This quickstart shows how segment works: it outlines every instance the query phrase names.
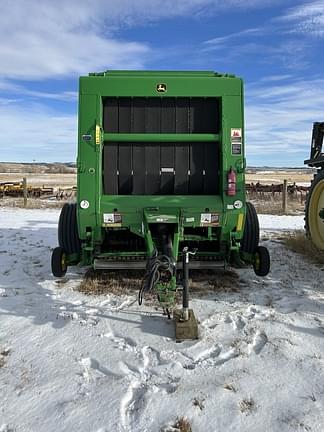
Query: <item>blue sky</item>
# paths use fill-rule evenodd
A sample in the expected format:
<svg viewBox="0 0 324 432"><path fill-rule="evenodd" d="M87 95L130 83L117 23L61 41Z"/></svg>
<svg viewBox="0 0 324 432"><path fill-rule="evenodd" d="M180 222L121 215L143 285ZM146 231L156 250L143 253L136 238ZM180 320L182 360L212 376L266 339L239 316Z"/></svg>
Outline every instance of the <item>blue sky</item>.
<svg viewBox="0 0 324 432"><path fill-rule="evenodd" d="M277 0L117 0L45 0L41 2L34 0L0 0L1 9L0 24L0 150L0 161L74 161L76 157L77 127L77 97L78 75L109 69L143 69L210 70L233 73L245 79L246 152L248 165L289 166L302 166L304 159L308 158L313 121L324 121L324 64L323 55L324 33L324 0L307 1Z"/></svg>

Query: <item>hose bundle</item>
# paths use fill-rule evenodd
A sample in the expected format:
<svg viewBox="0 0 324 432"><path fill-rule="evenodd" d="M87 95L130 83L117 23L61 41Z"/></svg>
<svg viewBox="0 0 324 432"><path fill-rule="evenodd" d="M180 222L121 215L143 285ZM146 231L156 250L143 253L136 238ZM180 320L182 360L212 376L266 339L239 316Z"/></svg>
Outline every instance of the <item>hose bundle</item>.
<svg viewBox="0 0 324 432"><path fill-rule="evenodd" d="M160 281L164 282L168 282L175 273L175 266L173 262L172 258L166 255L158 255L157 249L155 249L152 256L148 258L146 267L146 271L144 277L142 286L139 291L138 302L140 306L143 301L143 297L144 293L152 290L156 284Z"/></svg>

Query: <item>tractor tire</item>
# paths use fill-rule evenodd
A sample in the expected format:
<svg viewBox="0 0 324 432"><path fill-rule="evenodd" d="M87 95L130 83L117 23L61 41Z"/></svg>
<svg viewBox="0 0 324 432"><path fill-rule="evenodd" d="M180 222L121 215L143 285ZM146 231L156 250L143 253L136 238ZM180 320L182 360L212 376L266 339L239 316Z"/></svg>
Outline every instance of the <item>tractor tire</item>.
<svg viewBox="0 0 324 432"><path fill-rule="evenodd" d="M81 244L78 233L77 219L76 208L76 204L65 204L62 208L59 220L58 229L58 242L60 247L68 254L80 253L81 249Z"/></svg>
<svg viewBox="0 0 324 432"><path fill-rule="evenodd" d="M305 227L308 237L310 237L315 246L320 250L324 250L324 168L315 175L306 199L305 212Z"/></svg>
<svg viewBox="0 0 324 432"><path fill-rule="evenodd" d="M252 203L248 202L246 204L246 216L244 228L243 238L241 244L241 251L250 254L254 254L259 243L259 222L257 214L255 208Z"/></svg>
<svg viewBox="0 0 324 432"><path fill-rule="evenodd" d="M261 277L265 276L269 273L270 269L270 257L269 252L267 248L263 246L259 246L256 248L255 255L255 260L253 264L254 271L257 276L261 276Z"/></svg>
<svg viewBox="0 0 324 432"><path fill-rule="evenodd" d="M61 277L65 276L67 270L66 255L63 248L59 246L54 249L52 254L51 263L52 272L55 277Z"/></svg>

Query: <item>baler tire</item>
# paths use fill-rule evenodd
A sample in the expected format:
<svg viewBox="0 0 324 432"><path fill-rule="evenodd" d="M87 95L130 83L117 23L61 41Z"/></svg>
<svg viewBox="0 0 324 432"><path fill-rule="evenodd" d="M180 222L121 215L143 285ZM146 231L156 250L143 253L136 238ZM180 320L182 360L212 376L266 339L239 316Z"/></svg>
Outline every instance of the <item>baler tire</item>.
<svg viewBox="0 0 324 432"><path fill-rule="evenodd" d="M66 215L65 224L63 232L64 236L64 244L63 246L66 251L67 254L71 254L72 253L71 236L71 215L72 209L70 204L68 204Z"/></svg>
<svg viewBox="0 0 324 432"><path fill-rule="evenodd" d="M245 221L243 237L241 245L241 251L246 253L251 254L255 253L259 243L259 223L257 214L255 208L252 203L248 202L246 204L246 217Z"/></svg>
<svg viewBox="0 0 324 432"><path fill-rule="evenodd" d="M64 247L64 235L63 235L65 228L64 229L65 225L66 215L68 208L69 204L64 204L64 205L61 210L58 225L58 243L60 247Z"/></svg>
<svg viewBox="0 0 324 432"><path fill-rule="evenodd" d="M58 236L59 246L65 250L67 254L80 253L81 249L81 245L80 240L78 234L78 230L76 212L76 204L70 204L66 203L62 208L59 220L58 232Z"/></svg>
<svg viewBox="0 0 324 432"><path fill-rule="evenodd" d="M81 249L81 244L78 233L77 214L77 209L76 204L71 204L72 211L71 214L71 221L70 219L71 226L70 224L71 230L71 243L72 253L80 253Z"/></svg>
<svg viewBox="0 0 324 432"><path fill-rule="evenodd" d="M62 210L62 221L61 225L62 235L62 243L59 245L67 252L65 253L69 253L69 248L68 228L70 209L70 204L65 204Z"/></svg>
<svg viewBox="0 0 324 432"><path fill-rule="evenodd" d="M71 204L70 207L71 207L70 222L70 241L71 251L75 252L74 251L76 247L75 234L75 209L73 204Z"/></svg>
<svg viewBox="0 0 324 432"><path fill-rule="evenodd" d="M253 265L254 271L257 276L265 277L269 272L270 270L270 256L269 252L267 248L263 246L259 246L256 248L255 255L255 259Z"/></svg>
<svg viewBox="0 0 324 432"><path fill-rule="evenodd" d="M66 259L66 255L64 250L62 247L58 246L53 251L51 259L51 266L52 272L55 277L61 277L65 276L67 269Z"/></svg>
<svg viewBox="0 0 324 432"><path fill-rule="evenodd" d="M305 227L307 236L308 236L319 250L324 250L324 222L323 215L320 214L324 211L324 168L315 175L308 193L307 195L305 209Z"/></svg>

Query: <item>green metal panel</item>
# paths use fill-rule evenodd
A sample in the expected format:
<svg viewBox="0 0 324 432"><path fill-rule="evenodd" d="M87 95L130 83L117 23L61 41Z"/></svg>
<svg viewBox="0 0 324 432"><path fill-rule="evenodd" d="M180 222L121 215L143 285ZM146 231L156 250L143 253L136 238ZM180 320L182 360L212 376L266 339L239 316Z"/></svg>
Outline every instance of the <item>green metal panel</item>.
<svg viewBox="0 0 324 432"><path fill-rule="evenodd" d="M158 74L139 75L128 73L124 75L107 74L106 76L93 76L80 78L80 94L97 94L105 96L131 96L135 97L142 96L154 96L161 97L166 96L189 97L193 97L197 96L206 97L233 95L241 96L241 80L237 78L223 77L219 77L212 75L205 76L199 74L195 75L183 73L182 75L166 75L162 73ZM157 93L156 88L159 83L166 84L168 90L164 93Z"/></svg>

